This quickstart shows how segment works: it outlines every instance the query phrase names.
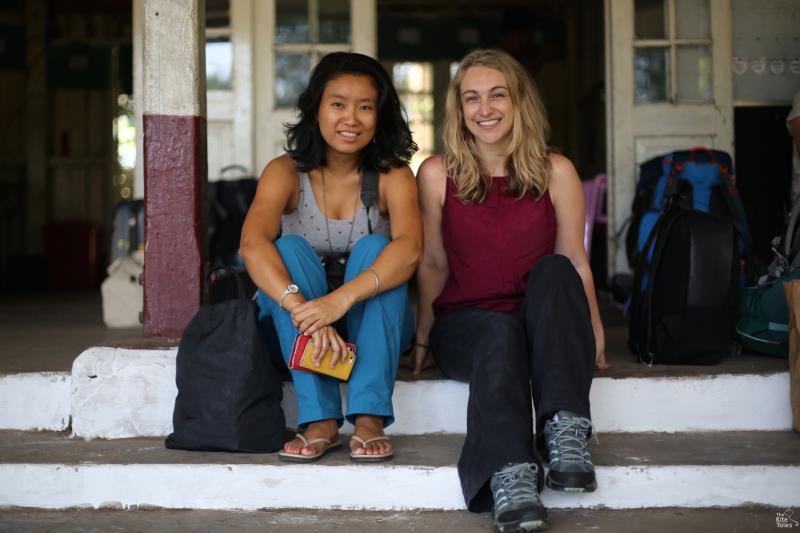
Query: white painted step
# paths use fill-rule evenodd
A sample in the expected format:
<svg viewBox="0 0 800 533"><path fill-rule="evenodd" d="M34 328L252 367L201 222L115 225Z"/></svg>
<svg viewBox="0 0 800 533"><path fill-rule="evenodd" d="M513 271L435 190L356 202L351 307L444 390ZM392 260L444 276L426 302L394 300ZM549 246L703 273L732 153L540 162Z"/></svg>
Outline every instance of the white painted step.
<svg viewBox="0 0 800 533"><path fill-rule="evenodd" d="M71 413L71 377L69 373L61 372L39 372L4 375L0 375L0 429L45 430L62 431L70 427Z"/></svg>
<svg viewBox="0 0 800 533"><path fill-rule="evenodd" d="M163 449L163 439L82 440L52 433L5 432L0 435L0 505L43 508L156 506L171 509L279 509L283 508L395 510L408 509L462 510L464 506L455 466L463 437L456 435L395 437L396 458L393 462L375 465L353 465L344 451L333 452L312 466L280 463L275 454L243 454L188 452ZM800 439L788 432L738 432L728 433L656 434L600 434L600 443L590 445L597 468L598 491L581 495L544 490L543 501L549 508L602 507L612 509L667 507L728 507L757 504L792 508L800 505Z"/></svg>
<svg viewBox="0 0 800 533"><path fill-rule="evenodd" d="M71 421L74 435L86 438L120 438L142 436L165 436L172 431L172 411L177 390L174 382L176 349L140 349L97 347L85 351L74 361L72 373L20 374L0 377L0 429L66 429ZM788 397L788 372L652 376L640 372L634 377L595 377L591 393L592 413L595 426L600 432L782 430L791 428L792 417ZM466 384L445 380L401 381L396 384L394 398L396 423L387 430L393 434L462 433L466 432L466 410L468 391ZM297 417L292 384L286 384L284 406L288 425L293 426Z"/></svg>

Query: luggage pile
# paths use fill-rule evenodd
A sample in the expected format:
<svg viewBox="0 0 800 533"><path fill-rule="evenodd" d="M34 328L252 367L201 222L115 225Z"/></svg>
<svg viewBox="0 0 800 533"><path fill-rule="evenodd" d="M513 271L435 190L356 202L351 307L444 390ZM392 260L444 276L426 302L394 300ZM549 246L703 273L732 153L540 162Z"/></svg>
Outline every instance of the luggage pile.
<svg viewBox="0 0 800 533"><path fill-rule="evenodd" d="M104 323L109 328L132 328L140 326L143 307L143 289L140 280L144 264L144 200L123 200L118 203L114 211L110 252L110 264L106 270L108 277L101 283L101 291Z"/></svg>
<svg viewBox="0 0 800 533"><path fill-rule="evenodd" d="M143 268L145 235L144 200L123 200L118 203L114 211L110 249L110 265L107 270L108 276L102 285L104 322L108 328L129 328L139 326L141 322L140 316L143 306L143 291L139 281ZM241 231L246 214L255 195L257 181L246 168L238 165L228 165L220 171L220 181L208 183L208 219L209 261L212 269L227 266L238 265L238 251Z"/></svg>
<svg viewBox="0 0 800 533"><path fill-rule="evenodd" d="M734 332L737 316L740 286L747 284L752 266L750 237L742 204L737 192L731 159L726 152L699 147L688 150L676 151L652 159L642 164L626 246L629 261L634 267L634 282L629 308L629 347L641 362L648 364L714 364L734 347Z"/></svg>

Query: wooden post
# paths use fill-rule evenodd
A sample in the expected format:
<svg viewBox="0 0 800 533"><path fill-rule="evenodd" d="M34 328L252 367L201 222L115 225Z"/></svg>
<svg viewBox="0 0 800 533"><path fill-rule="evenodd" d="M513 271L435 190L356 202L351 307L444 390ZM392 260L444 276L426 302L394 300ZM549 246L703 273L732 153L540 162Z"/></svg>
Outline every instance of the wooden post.
<svg viewBox="0 0 800 533"><path fill-rule="evenodd" d="M144 0L142 49L143 55L145 223L144 308L144 335L178 337L200 306L204 290L207 250L206 205L207 157L206 153L205 0L191 0L179 2L172 0Z"/></svg>

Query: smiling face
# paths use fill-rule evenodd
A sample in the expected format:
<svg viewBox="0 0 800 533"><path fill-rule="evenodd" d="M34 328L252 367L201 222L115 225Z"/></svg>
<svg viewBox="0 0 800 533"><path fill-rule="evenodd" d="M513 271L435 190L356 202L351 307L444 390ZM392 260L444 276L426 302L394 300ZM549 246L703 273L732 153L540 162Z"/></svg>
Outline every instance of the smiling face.
<svg viewBox="0 0 800 533"><path fill-rule="evenodd" d="M473 66L466 70L460 86L460 100L464 123L473 136L478 147L503 146L510 139L513 122L513 106L509 89L504 76L500 71L484 66Z"/></svg>
<svg viewBox="0 0 800 533"><path fill-rule="evenodd" d="M372 80L367 76L343 74L328 81L323 92L317 115L320 132L327 145L329 150L343 154L357 154L371 142L375 134L377 123L377 110L378 92Z"/></svg>

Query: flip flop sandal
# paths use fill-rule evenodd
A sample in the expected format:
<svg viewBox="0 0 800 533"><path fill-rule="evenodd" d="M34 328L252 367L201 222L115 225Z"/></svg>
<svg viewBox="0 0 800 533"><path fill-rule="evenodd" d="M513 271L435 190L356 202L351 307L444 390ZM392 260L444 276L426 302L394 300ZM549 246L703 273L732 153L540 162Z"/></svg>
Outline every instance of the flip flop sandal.
<svg viewBox="0 0 800 533"><path fill-rule="evenodd" d="M362 463L384 462L393 458L393 450L382 454L356 454L351 451L350 458L353 462ZM355 435L351 436L351 441L355 440L366 450L366 445L370 443L382 440L390 441L389 436L381 436L370 438L365 440Z"/></svg>
<svg viewBox="0 0 800 533"><path fill-rule="evenodd" d="M279 459L285 461L301 463L309 463L317 461L328 452L340 448L342 444L340 440L333 442L326 438L320 437L308 440L301 434L297 434L295 438L299 438L304 444L304 448L319 443L323 443L326 445L315 454L307 455L302 454L302 448L300 453L293 453L282 450L278 453Z"/></svg>

